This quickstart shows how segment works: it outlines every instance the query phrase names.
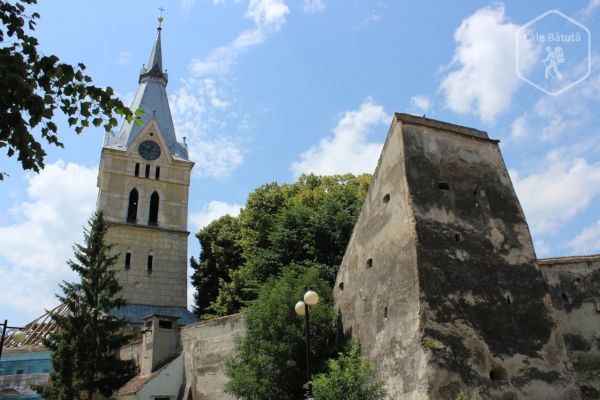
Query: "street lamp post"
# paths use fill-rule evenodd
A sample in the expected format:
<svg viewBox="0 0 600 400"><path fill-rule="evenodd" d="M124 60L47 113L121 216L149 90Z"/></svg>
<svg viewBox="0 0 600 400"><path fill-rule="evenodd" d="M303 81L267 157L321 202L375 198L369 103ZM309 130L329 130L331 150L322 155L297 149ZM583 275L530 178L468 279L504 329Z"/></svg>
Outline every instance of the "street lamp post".
<svg viewBox="0 0 600 400"><path fill-rule="evenodd" d="M306 290L304 294L303 299L297 302L295 306L295 312L300 316L305 316L306 353L307 379L308 385L308 391L307 400L313 400L312 393L312 382L310 364L310 344L309 321L309 308L317 304L319 300L318 294L314 291L310 289Z"/></svg>
<svg viewBox="0 0 600 400"><path fill-rule="evenodd" d="M8 326L8 321L5 319L2 325L2 333L0 341L0 357L1 359L4 344L6 336L7 330L17 330L12 334L12 338L18 345L26 340L26 334L20 329L25 329L20 327L14 327Z"/></svg>

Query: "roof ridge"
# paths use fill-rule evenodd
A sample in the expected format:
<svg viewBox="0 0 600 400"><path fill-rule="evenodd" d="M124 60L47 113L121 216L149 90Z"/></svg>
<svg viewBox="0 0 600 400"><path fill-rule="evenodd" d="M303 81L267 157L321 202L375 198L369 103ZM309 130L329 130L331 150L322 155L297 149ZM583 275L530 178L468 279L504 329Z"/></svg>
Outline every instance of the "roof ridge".
<svg viewBox="0 0 600 400"><path fill-rule="evenodd" d="M537 259L538 264L543 265L564 264L582 262L587 262L600 261L600 254L594 254L590 255L581 255L565 256L546 258Z"/></svg>

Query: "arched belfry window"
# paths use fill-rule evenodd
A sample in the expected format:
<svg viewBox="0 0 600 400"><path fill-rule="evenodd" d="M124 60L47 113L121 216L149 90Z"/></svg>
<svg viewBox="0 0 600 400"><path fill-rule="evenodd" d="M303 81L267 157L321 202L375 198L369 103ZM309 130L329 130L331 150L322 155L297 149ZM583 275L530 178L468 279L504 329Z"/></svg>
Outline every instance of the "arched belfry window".
<svg viewBox="0 0 600 400"><path fill-rule="evenodd" d="M135 188L133 189L132 189L129 195L129 199L127 217L127 221L135 223L137 220L138 197L138 192Z"/></svg>
<svg viewBox="0 0 600 400"><path fill-rule="evenodd" d="M149 225L157 225L158 218L159 200L159 196L157 192L155 190L151 196L150 202L149 219L148 221Z"/></svg>

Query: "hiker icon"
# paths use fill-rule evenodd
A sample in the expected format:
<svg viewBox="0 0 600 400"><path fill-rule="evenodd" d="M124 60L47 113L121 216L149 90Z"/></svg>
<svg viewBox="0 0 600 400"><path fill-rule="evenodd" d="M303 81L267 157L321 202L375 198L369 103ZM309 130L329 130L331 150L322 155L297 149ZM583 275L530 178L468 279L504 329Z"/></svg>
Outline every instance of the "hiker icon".
<svg viewBox="0 0 600 400"><path fill-rule="evenodd" d="M559 46L555 46L553 50L551 46L547 46L546 49L547 54L546 58L541 61L545 66L545 79L554 78L561 80L562 76L559 71L559 64L565 63L565 58L563 49Z"/></svg>

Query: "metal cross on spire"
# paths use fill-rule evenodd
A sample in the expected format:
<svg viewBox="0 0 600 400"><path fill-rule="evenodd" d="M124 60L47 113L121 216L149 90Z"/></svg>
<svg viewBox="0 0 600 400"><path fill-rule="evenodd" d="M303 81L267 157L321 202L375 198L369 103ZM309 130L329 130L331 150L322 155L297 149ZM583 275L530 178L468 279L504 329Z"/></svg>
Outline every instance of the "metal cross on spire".
<svg viewBox="0 0 600 400"><path fill-rule="evenodd" d="M161 27L162 23L164 20L163 13L165 10L165 8L161 6L157 9L160 11L160 16L158 17L159 25L159 30Z"/></svg>

